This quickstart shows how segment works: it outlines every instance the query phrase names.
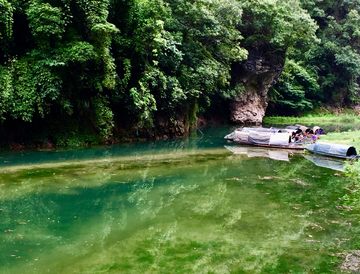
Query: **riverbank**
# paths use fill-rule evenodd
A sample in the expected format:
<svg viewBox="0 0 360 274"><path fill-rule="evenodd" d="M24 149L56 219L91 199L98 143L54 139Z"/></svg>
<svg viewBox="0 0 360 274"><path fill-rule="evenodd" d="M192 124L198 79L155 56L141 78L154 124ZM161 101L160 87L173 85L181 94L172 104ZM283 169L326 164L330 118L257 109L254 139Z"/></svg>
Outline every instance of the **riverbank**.
<svg viewBox="0 0 360 274"><path fill-rule="evenodd" d="M340 114L335 114L332 112L327 111L319 112L315 112L309 113L299 117L294 117L274 116L264 117L263 122L270 124L297 124L295 123L304 124L331 124L333 123L338 124L343 123L352 124L356 124L360 123L360 116L353 110L345 110Z"/></svg>
<svg viewBox="0 0 360 274"><path fill-rule="evenodd" d="M301 117L268 117L264 118L264 122L278 124L317 124L322 126L332 124L353 124L352 130L333 132L329 132L325 135L320 137L320 142L326 142L344 144L353 146L356 148L358 155L360 152L360 130L357 129L360 121L360 117L354 113L349 114L343 114L339 115L329 114L312 114ZM337 208L341 210L349 211L360 210L360 161L347 161L344 167L345 169L345 174L349 183L344 188L349 191L342 197L338 199L341 201L342 206ZM341 253L338 253L337 258L343 257L341 269L344 270L349 270L358 271L359 260L360 256L358 256L359 252L358 244L350 244L347 251L345 248Z"/></svg>
<svg viewBox="0 0 360 274"><path fill-rule="evenodd" d="M350 189L350 193L344 198L349 204L357 208L360 208L359 198L360 196L360 161L350 162L350 161L346 163L345 168L346 173L352 180L352 184L348 188ZM360 130L354 130L356 131L338 132L330 133L322 137L320 141L335 143L345 144L354 146L356 148L358 155L360 152Z"/></svg>
<svg viewBox="0 0 360 274"><path fill-rule="evenodd" d="M336 124L345 124L350 125L352 129L344 131L327 132L326 135L320 137L320 142L326 142L344 144L354 146L359 154L360 152L360 131L359 127L360 123L360 117L354 112L343 113L338 115L328 112L330 113L314 113L299 117L284 117L276 116L263 118L265 123L274 124L302 124L306 125L311 124L315 124L321 126ZM360 208L359 198L360 196L360 161L356 161L354 162L347 162L345 165L346 176L351 178L351 183L346 187L349 189L349 193L342 197L344 203L348 206L358 209Z"/></svg>

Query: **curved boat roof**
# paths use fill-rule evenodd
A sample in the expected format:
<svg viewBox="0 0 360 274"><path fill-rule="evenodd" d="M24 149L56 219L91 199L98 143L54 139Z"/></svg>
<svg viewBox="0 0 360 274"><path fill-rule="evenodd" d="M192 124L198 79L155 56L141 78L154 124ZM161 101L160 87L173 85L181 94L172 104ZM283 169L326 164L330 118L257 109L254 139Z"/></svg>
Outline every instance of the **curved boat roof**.
<svg viewBox="0 0 360 274"><path fill-rule="evenodd" d="M306 146L307 149L312 152L320 154L338 157L345 158L357 155L357 153L355 147L347 145L339 144L327 143L317 142L314 144Z"/></svg>

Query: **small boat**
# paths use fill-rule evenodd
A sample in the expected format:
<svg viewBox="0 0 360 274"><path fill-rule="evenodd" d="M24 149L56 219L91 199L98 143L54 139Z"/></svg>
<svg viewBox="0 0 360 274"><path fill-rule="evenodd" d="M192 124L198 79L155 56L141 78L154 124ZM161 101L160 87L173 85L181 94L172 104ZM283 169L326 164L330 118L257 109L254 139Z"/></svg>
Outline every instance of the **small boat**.
<svg viewBox="0 0 360 274"><path fill-rule="evenodd" d="M251 145L265 147L277 148L296 149L305 149L304 143L296 142L292 142L290 133L274 132L270 132L248 131L239 131L235 130L235 131L229 134L224 137L225 139L230 140L236 143L247 145Z"/></svg>
<svg viewBox="0 0 360 274"><path fill-rule="evenodd" d="M311 152L317 154L333 157L344 159L358 159L360 156L359 154L358 156L355 147L347 145L341 144L326 143L320 142L316 142L313 144L309 144L305 146L306 149Z"/></svg>

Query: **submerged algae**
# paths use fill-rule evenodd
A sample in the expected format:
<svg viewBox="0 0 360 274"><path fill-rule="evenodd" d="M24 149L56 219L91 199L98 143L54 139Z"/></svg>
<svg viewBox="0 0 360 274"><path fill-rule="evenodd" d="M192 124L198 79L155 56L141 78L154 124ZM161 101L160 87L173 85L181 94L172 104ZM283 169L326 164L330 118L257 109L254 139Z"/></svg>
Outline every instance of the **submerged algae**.
<svg viewBox="0 0 360 274"><path fill-rule="evenodd" d="M210 149L175 153L125 157L36 165L4 167L0 170L1 212L0 239L3 243L0 249L0 270L4 273L120 273L282 273L292 271L296 273L322 273L336 269L339 258L330 255L354 248L358 239L354 232L358 230L354 211L341 211L336 207L342 205L339 199L345 192L346 177L334 176L335 171L317 167L301 157L295 156L288 162L279 162L266 158L249 158L243 155L234 155L225 149ZM309 183L305 185L297 184L295 180ZM335 239L350 239L340 243ZM236 177L240 180L228 180Z"/></svg>

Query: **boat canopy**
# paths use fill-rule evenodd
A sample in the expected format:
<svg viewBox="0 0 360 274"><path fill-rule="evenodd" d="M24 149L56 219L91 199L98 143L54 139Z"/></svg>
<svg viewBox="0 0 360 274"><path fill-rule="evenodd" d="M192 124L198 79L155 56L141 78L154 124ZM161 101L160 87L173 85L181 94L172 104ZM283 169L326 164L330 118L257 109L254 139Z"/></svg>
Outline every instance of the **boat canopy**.
<svg viewBox="0 0 360 274"><path fill-rule="evenodd" d="M269 145L271 136L273 136L273 134L272 133L258 132L249 132L248 138L248 142L249 142L253 144L262 144Z"/></svg>
<svg viewBox="0 0 360 274"><path fill-rule="evenodd" d="M285 133L288 131L284 128L272 127L270 127L271 132L280 133Z"/></svg>
<svg viewBox="0 0 360 274"><path fill-rule="evenodd" d="M270 137L270 141L269 144L272 145L278 145L283 146L288 145L291 141L291 137L286 133L279 133L275 134Z"/></svg>
<svg viewBox="0 0 360 274"><path fill-rule="evenodd" d="M294 125L296 126L286 126L285 129L296 130L297 130L301 127L298 125Z"/></svg>
<svg viewBox="0 0 360 274"><path fill-rule="evenodd" d="M248 142L255 144L275 145L282 146L288 145L291 140L289 134L285 133L273 133L253 132L249 132Z"/></svg>
<svg viewBox="0 0 360 274"><path fill-rule="evenodd" d="M235 130L235 131L230 134L229 134L224 137L225 139L229 139L246 143L254 144L271 145L284 146L289 145L290 141L291 143L291 138L289 134L285 133L279 133L263 132L251 131L247 132Z"/></svg>
<svg viewBox="0 0 360 274"><path fill-rule="evenodd" d="M259 127L255 128L249 127L244 127L243 126L242 131L247 132L253 132L251 131L260 132L276 132L272 130L273 129L267 128L263 128Z"/></svg>
<svg viewBox="0 0 360 274"><path fill-rule="evenodd" d="M324 143L320 142L316 142L313 147L313 152L321 154L338 156L339 157L346 157L358 155L357 154L355 147L347 145L339 144Z"/></svg>

